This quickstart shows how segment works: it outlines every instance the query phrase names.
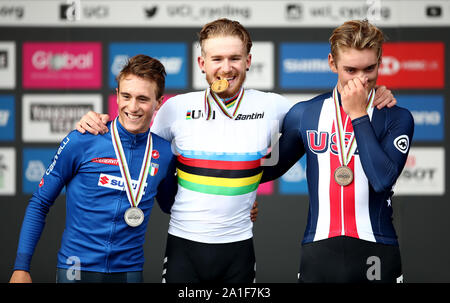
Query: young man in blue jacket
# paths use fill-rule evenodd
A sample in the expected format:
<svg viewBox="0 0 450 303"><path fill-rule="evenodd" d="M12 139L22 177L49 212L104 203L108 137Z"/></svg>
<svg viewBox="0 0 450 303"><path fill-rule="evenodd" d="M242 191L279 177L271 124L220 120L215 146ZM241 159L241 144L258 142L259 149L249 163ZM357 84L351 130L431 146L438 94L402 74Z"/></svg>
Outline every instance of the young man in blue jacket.
<svg viewBox="0 0 450 303"><path fill-rule="evenodd" d="M98 136L72 131L62 142L28 205L21 230L14 270L10 282L31 282L30 265L34 250L44 228L45 219L51 207L65 185L66 187L66 223L57 259L57 282L141 282L144 259L143 243L155 196L164 212L169 213L177 190L175 171L176 159L172 153L170 143L157 135L150 132L149 127L154 111L160 107L164 91L166 73L163 65L156 59L143 55L137 55L129 60L117 77L118 85L117 91L118 117L107 125L110 131L106 135Z"/></svg>

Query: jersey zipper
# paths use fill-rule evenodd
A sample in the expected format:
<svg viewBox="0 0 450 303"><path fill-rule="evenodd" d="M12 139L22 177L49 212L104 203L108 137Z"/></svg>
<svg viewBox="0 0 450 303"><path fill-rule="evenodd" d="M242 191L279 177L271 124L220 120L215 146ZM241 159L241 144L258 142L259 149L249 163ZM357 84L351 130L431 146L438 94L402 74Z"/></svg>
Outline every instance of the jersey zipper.
<svg viewBox="0 0 450 303"><path fill-rule="evenodd" d="M115 211L114 215L112 219L110 233L106 243L106 262L105 269L107 273L110 273L110 256L112 249L112 243L115 235L117 219L120 208L123 192L120 196L120 198L116 200L116 204Z"/></svg>
<svg viewBox="0 0 450 303"><path fill-rule="evenodd" d="M107 242L107 251L106 266L106 270L109 274L110 272L110 256L114 238L115 240L116 228L118 220L125 220L119 216L120 211L123 198L124 199L125 199L127 204L129 203L128 198L125 191L124 190L121 194L119 199L117 199L115 211L112 222L112 226L110 231L110 235ZM134 137L131 144L130 145L129 151L129 155L126 156L126 159L131 159L129 160L131 164L131 162L133 158L133 150L135 147L137 143L137 136L134 136Z"/></svg>

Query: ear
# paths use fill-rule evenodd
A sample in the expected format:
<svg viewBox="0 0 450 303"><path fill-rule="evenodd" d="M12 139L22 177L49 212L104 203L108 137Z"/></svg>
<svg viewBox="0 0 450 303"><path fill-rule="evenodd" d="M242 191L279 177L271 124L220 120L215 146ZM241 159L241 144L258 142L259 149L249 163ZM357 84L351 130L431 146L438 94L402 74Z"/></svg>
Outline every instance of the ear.
<svg viewBox="0 0 450 303"><path fill-rule="evenodd" d="M330 68L332 72L337 73L337 63L334 59L331 53L329 53L328 58L328 63Z"/></svg>
<svg viewBox="0 0 450 303"><path fill-rule="evenodd" d="M155 109L156 111L159 110L163 103L164 96L161 96L160 98L156 100L156 104Z"/></svg>
<svg viewBox="0 0 450 303"><path fill-rule="evenodd" d="M198 56L197 61L199 67L203 74L204 72L205 74L205 60L203 56Z"/></svg>
<svg viewBox="0 0 450 303"><path fill-rule="evenodd" d="M247 55L246 66L247 70L249 69L251 65L252 55L250 54Z"/></svg>
<svg viewBox="0 0 450 303"><path fill-rule="evenodd" d="M117 105L119 102L119 91L117 87L116 89L116 99Z"/></svg>

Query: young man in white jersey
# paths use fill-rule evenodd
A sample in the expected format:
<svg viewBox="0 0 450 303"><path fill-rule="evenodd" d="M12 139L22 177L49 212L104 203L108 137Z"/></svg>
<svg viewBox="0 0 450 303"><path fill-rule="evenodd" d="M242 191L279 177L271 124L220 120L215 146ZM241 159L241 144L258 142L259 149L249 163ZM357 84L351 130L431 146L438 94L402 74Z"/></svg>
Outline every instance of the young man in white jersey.
<svg viewBox="0 0 450 303"><path fill-rule="evenodd" d="M242 283L253 282L255 275L255 259L252 236L252 225L248 213L256 196L256 192L262 173L261 161L271 144L271 137L279 132L285 114L291 105L283 96L243 88L246 72L251 66L251 38L246 29L238 22L225 19L219 19L205 25L199 33L199 40L202 52L198 60L198 64L211 88L201 91L175 96L162 106L155 118L152 131L173 142L173 147L178 155L178 192L171 213L163 277L166 282L209 282ZM101 117L105 121L107 117L90 112L81 119L77 127L81 132L83 128L93 133L103 131ZM379 100L387 104L394 99L388 90Z"/></svg>

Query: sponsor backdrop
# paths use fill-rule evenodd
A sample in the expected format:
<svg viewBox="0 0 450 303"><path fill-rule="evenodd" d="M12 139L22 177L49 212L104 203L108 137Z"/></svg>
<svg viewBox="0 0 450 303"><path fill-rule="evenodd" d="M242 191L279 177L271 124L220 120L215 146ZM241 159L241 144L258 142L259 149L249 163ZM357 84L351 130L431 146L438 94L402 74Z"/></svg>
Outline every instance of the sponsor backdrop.
<svg viewBox="0 0 450 303"><path fill-rule="evenodd" d="M84 113L90 109L116 116L115 78L123 63L130 56L143 52L159 59L165 64L167 75L166 100L177 94L206 88L204 76L197 67L197 57L200 52L196 35L203 24L220 17L235 18L249 28L253 39L253 59L246 83L247 87L284 94L294 104L332 89L337 79L327 65L328 39L333 28L347 20L367 18L381 27L388 36L378 82L393 90L399 105L409 109L415 118L415 132L409 159L396 185L393 201L394 219L400 242L405 282L450 282L450 230L446 151L448 133L445 118L450 97L449 77L450 19L450 2L445 0L427 1L376 0L328 1L230 1L218 3L207 1L82 1L78 0L20 1L0 0L0 225L1 235L0 282L8 282L14 262L21 222L29 199L52 162L60 142ZM254 227L257 263L257 282L296 282L301 246L308 208L306 161L302 158L281 179L259 186L259 215ZM36 250L32 264L32 276L35 282L54 282L56 255L64 226L65 207L63 191L48 215L47 224ZM155 207L151 217L145 245L146 261L144 275L146 282L160 282L168 221L168 217Z"/></svg>

